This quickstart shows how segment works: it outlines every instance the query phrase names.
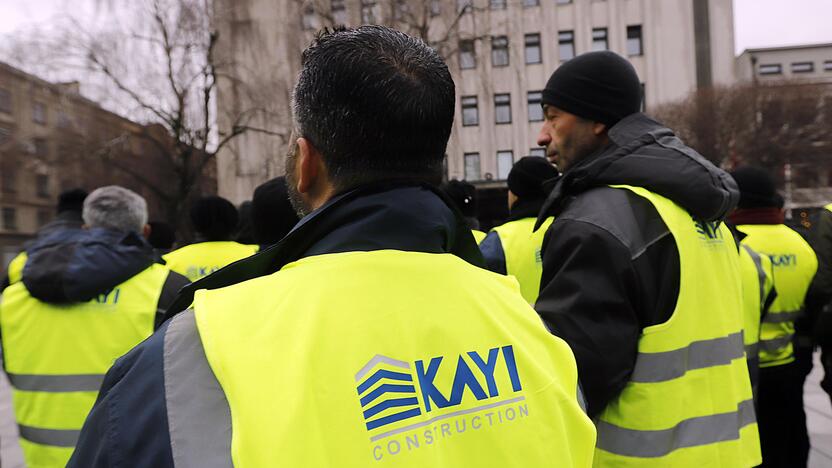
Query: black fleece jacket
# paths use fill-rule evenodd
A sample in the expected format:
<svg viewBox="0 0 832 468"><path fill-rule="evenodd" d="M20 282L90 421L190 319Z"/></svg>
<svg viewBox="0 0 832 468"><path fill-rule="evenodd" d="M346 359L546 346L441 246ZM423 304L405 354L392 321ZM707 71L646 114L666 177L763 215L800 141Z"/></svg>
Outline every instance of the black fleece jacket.
<svg viewBox="0 0 832 468"><path fill-rule="evenodd" d="M610 145L570 168L558 182L541 210L538 226L549 216L556 216L544 239L541 290L535 307L552 332L569 343L576 357L580 379L587 402L589 415L594 418L626 385L635 365L638 342L643 328L665 322L674 312L679 291L679 254L672 235L651 203L628 190L615 188L609 185L628 185L642 187L676 202L699 221L722 221L738 202L739 194L734 180L683 143L669 130L642 114L633 114L609 130Z"/></svg>

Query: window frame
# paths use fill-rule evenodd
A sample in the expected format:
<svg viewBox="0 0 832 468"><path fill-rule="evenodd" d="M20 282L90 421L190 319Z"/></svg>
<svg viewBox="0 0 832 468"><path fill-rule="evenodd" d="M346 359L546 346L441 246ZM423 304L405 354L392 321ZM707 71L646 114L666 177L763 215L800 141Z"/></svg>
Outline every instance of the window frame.
<svg viewBox="0 0 832 468"><path fill-rule="evenodd" d="M461 70L476 69L477 67L476 44L474 40L468 39L464 39L459 41L459 65ZM471 61L470 66L462 66L464 65L462 58L463 54L466 54L470 52ZM470 44L470 51L466 50L463 44Z"/></svg>
<svg viewBox="0 0 832 468"><path fill-rule="evenodd" d="M511 93L495 93L493 101L494 103L494 124L499 125L512 124ZM508 120L502 121L499 120L500 113L498 109L503 107L506 108L507 112ZM506 101L500 101L504 99Z"/></svg>
<svg viewBox="0 0 832 468"><path fill-rule="evenodd" d="M499 150L496 152L497 174L496 180L507 180L509 174L515 162L513 150ZM501 156L506 156L506 155L510 156L511 162L508 168L503 177L501 174Z"/></svg>
<svg viewBox="0 0 832 468"><path fill-rule="evenodd" d="M592 38L591 51L605 51L609 50L609 32L607 27L601 27L597 28L592 28ZM603 48L596 48L596 44L603 39ZM598 33L603 33L603 38L597 36Z"/></svg>
<svg viewBox="0 0 832 468"><path fill-rule="evenodd" d="M526 65L536 64L540 64L543 62L542 51L542 41L540 33L528 33L524 35L524 59ZM537 61L529 61L529 51L534 50L535 46L537 50Z"/></svg>
<svg viewBox="0 0 832 468"><path fill-rule="evenodd" d="M574 30L562 30L558 32L558 58L560 62L564 62L570 60L576 56L575 41L575 34ZM564 59L563 48L568 45L570 49L570 56ZM568 39L565 37L568 35Z"/></svg>
<svg viewBox="0 0 832 468"><path fill-rule="evenodd" d="M540 122L545 120L545 116L543 112L542 103L542 91L527 91L527 105L528 107L527 112L528 122ZM537 109L534 116L532 115L532 111L533 107ZM532 94L537 95L533 100ZM539 118L537 118L539 111Z"/></svg>
<svg viewBox="0 0 832 468"><path fill-rule="evenodd" d="M629 25L626 28L626 44L625 42L628 57L633 57L644 56L645 53L643 28L641 24ZM631 51L631 45L636 39L638 42L638 53ZM638 35L632 34L637 31Z"/></svg>
<svg viewBox="0 0 832 468"><path fill-rule="evenodd" d="M504 35L500 36L491 36L491 63L492 67L497 68L507 67L510 66L510 45L508 37L509 36ZM496 59L498 54L505 54L505 63L501 64L498 64ZM504 42L504 46L496 47L494 45L499 42Z"/></svg>
<svg viewBox="0 0 832 468"><path fill-rule="evenodd" d="M479 181L483 180L482 167L482 163L479 152L465 152L463 155L463 174L464 180L469 181ZM478 175L477 178L469 178L468 169L469 165L468 163L469 157L471 158L476 157L476 162Z"/></svg>
<svg viewBox="0 0 832 468"><path fill-rule="evenodd" d="M461 114L462 127L474 127L479 125L478 95L465 95L467 96L460 96ZM465 119L466 111L470 109L474 109L475 123L466 123L466 117Z"/></svg>
<svg viewBox="0 0 832 468"><path fill-rule="evenodd" d="M757 66L757 71L758 75L763 76L783 75L783 69L782 64L769 63L765 64L762 63Z"/></svg>

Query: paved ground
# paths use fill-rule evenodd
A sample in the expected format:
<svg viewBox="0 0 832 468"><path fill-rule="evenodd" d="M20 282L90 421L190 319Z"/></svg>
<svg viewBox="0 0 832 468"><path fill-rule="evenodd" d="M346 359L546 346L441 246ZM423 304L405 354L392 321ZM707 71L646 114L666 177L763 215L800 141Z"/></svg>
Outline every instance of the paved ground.
<svg viewBox="0 0 832 468"><path fill-rule="evenodd" d="M812 445L809 468L832 468L832 408L829 397L820 389L819 384L822 374L817 358L814 370L807 381L805 389L805 404ZM11 398L7 380L4 374L0 371L0 457L2 468L25 468L20 448L17 442L17 436L11 406Z"/></svg>

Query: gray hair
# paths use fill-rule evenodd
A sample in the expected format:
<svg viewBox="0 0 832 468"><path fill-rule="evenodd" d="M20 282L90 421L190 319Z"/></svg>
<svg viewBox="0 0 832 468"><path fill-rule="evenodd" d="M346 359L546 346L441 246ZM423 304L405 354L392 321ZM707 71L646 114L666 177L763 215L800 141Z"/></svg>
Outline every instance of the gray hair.
<svg viewBox="0 0 832 468"><path fill-rule="evenodd" d="M99 188L90 193L84 202L82 216L85 224L91 228L104 228L121 231L132 231L141 233L148 220L147 205L145 199L136 193L132 191L119 186L112 185Z"/></svg>

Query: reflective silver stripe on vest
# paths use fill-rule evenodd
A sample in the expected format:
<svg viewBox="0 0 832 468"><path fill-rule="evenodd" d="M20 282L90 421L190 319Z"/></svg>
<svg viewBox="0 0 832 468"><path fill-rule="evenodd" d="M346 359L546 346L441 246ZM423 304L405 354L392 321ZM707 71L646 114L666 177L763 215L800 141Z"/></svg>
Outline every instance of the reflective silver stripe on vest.
<svg viewBox="0 0 832 468"><path fill-rule="evenodd" d="M173 318L165 333L164 346L164 367L165 395L172 453L176 468L189 467L223 468L232 467L231 450L231 437L232 433L230 408L226 398L207 360L197 328L193 311L189 309Z"/></svg>
<svg viewBox="0 0 832 468"><path fill-rule="evenodd" d="M762 261L759 255L752 249L745 245L741 245L746 251L752 259L755 265L758 274L759 288L760 304L761 310L765 302L766 298L765 289L766 274L764 270L762 265Z"/></svg>
<svg viewBox="0 0 832 468"><path fill-rule="evenodd" d="M669 429L644 431L620 427L604 421L597 421L597 448L617 455L644 458L653 458L665 456L678 449L705 445L740 439L739 430L756 422L752 399L739 403L737 411L687 419Z"/></svg>
<svg viewBox="0 0 832 468"><path fill-rule="evenodd" d="M763 323L773 324L794 322L801 314L801 310L795 311L773 312L769 311L763 319Z"/></svg>
<svg viewBox="0 0 832 468"><path fill-rule="evenodd" d="M687 371L730 364L734 360L743 357L743 336L741 331L727 336L719 338L694 342L684 348L670 351L654 353L646 353L640 352L637 357L635 368L629 381L640 383L652 383L666 381L682 377Z"/></svg>
<svg viewBox="0 0 832 468"><path fill-rule="evenodd" d="M68 430L48 429L40 428L19 424L18 426L20 437L30 442L43 445L71 448L76 446L81 430Z"/></svg>
<svg viewBox="0 0 832 468"><path fill-rule="evenodd" d="M53 375L15 374L8 374L10 383L16 390L23 391L46 392L65 392L98 391L104 378L104 374Z"/></svg>
<svg viewBox="0 0 832 468"><path fill-rule="evenodd" d="M788 346L792 341L792 335L783 336L769 340L760 340L759 344L761 351L766 352L773 353L778 351Z"/></svg>
<svg viewBox="0 0 832 468"><path fill-rule="evenodd" d="M758 356L759 352L759 343L754 343L745 346L745 350L747 358L750 359L756 356Z"/></svg>

